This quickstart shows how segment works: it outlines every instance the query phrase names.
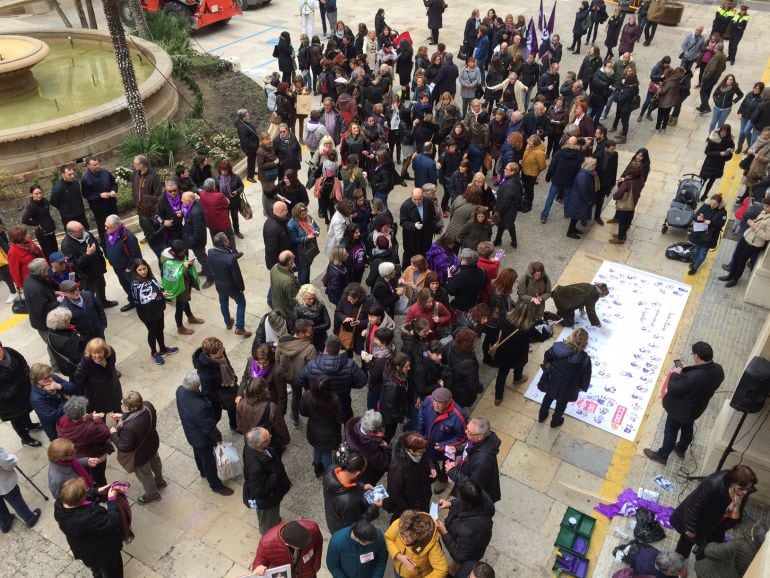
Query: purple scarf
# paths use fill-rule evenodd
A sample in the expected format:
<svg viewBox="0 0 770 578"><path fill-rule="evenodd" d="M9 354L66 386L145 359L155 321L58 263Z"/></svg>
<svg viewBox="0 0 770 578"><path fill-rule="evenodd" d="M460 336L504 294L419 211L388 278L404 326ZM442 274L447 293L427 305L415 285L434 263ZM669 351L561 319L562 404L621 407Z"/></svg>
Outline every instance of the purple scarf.
<svg viewBox="0 0 770 578"><path fill-rule="evenodd" d="M252 360L251 365L251 378L258 377L266 380L271 370L271 366L269 364L266 368L261 368L256 360Z"/></svg>
<svg viewBox="0 0 770 578"><path fill-rule="evenodd" d="M123 235L125 228L122 224L115 232L111 233L107 233L107 240L110 245L115 245L116 241Z"/></svg>
<svg viewBox="0 0 770 578"><path fill-rule="evenodd" d="M190 205L185 205L183 204L181 208L183 218L186 219L193 205L193 203L188 204Z"/></svg>
<svg viewBox="0 0 770 578"><path fill-rule="evenodd" d="M166 191L165 196L169 204L174 212L181 210L182 206L181 195L177 194L176 198L173 197Z"/></svg>

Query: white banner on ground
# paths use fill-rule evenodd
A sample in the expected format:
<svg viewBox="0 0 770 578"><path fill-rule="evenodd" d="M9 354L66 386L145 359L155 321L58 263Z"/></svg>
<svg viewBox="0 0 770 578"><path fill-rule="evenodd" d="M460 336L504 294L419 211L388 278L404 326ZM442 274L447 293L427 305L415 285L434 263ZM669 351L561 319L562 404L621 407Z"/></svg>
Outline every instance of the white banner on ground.
<svg viewBox="0 0 770 578"><path fill-rule="evenodd" d="M642 420L689 296L690 287L670 279L613 262L604 261L592 282L606 282L610 291L608 296L598 301L596 310L602 324L600 328L592 327L587 319L576 314L576 325L584 328L591 334L587 351L592 359L593 371L589 392L581 392L577 402L568 404L565 414L630 441L635 439ZM540 403L544 394L536 388L542 371L538 371L524 396ZM565 328L559 339L564 339L571 331Z"/></svg>

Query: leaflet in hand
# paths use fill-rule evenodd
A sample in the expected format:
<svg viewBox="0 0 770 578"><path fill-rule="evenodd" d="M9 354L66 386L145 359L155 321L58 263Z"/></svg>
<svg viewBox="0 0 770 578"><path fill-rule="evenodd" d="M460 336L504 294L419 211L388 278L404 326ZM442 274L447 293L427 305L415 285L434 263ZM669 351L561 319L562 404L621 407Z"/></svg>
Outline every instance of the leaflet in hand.
<svg viewBox="0 0 770 578"><path fill-rule="evenodd" d="M373 504L377 501L381 501L389 497L389 495L383 485L377 485L372 489L364 493L364 497L369 504Z"/></svg>

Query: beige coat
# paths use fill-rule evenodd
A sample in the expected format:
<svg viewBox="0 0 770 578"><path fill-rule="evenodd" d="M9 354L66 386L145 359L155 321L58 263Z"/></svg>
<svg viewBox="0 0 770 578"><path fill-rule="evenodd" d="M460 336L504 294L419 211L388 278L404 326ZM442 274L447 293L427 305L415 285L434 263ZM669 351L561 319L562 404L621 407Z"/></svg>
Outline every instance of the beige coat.
<svg viewBox="0 0 770 578"><path fill-rule="evenodd" d="M770 213L763 211L754 221L757 227L749 227L744 234L744 238L747 243L755 247L764 247L770 239Z"/></svg>
<svg viewBox="0 0 770 578"><path fill-rule="evenodd" d="M401 279L405 284L405 294L407 295L410 304L414 302L415 293L418 292L425 287L425 281L428 271L420 272L417 274L416 284L414 276L417 270L414 266L410 265L402 272Z"/></svg>

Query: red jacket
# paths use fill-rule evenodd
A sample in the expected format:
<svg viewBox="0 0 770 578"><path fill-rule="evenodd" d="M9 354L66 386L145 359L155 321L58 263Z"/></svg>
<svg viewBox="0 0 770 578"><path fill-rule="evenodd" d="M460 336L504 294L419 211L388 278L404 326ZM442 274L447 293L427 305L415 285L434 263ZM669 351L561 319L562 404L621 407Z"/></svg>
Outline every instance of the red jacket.
<svg viewBox="0 0 770 578"><path fill-rule="evenodd" d="M480 302L484 303L488 303L491 292L491 284L498 275L500 267L500 261L497 260L479 256L477 266L485 272L487 282L480 296Z"/></svg>
<svg viewBox="0 0 770 578"><path fill-rule="evenodd" d="M275 526L262 536L259 542L257 552L251 567L252 570L261 565L271 568L291 563L288 547L280 536L280 531L287 523L283 523ZM321 567L323 555L323 539L317 524L310 520L301 519L297 522L312 533L312 539L310 545L303 549L300 557L298 570L292 569L292 578L314 578Z"/></svg>
<svg viewBox="0 0 770 578"><path fill-rule="evenodd" d="M86 414L82 420L76 422L69 419L66 415L62 415L56 424L57 436L71 440L75 446L75 458L94 457L101 457L111 445L109 442L110 432L104 421L100 420L94 420L91 414Z"/></svg>
<svg viewBox="0 0 770 578"><path fill-rule="evenodd" d="M7 255L9 271L12 278L17 288L21 288L25 279L29 273L28 267L30 262L36 258L44 258L43 252L33 241L29 240L23 245L15 243L11 244Z"/></svg>
<svg viewBox="0 0 770 578"><path fill-rule="evenodd" d="M211 230L217 232L228 231L232 229L229 211L229 202L225 195L220 192L216 191L207 192L202 190L200 193L200 201L203 208L205 225Z"/></svg>
<svg viewBox="0 0 770 578"><path fill-rule="evenodd" d="M416 302L408 308L405 323L410 323L419 318L424 318L428 320L430 324L431 333L436 334L436 324L433 320L435 306L427 312L422 308L420 304ZM438 305L438 313L439 321L438 325L445 325L450 323L452 319L452 315L444 305L436 301L435 304Z"/></svg>

